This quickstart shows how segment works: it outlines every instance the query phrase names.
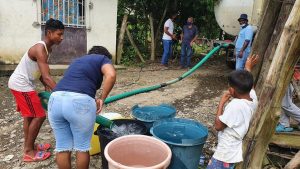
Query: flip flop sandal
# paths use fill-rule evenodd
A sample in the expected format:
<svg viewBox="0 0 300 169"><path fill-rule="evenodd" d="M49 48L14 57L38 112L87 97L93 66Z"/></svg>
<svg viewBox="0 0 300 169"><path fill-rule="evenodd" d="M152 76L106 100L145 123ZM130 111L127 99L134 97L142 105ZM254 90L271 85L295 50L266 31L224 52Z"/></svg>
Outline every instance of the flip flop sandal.
<svg viewBox="0 0 300 169"><path fill-rule="evenodd" d="M45 160L51 156L51 153L49 152L40 151L36 152L36 153L34 157L32 157L29 155L25 154L23 158L23 161L26 162L34 162L41 161Z"/></svg>
<svg viewBox="0 0 300 169"><path fill-rule="evenodd" d="M286 127L281 124L278 124L276 127L276 132L292 132L293 130L294 129L290 127Z"/></svg>
<svg viewBox="0 0 300 169"><path fill-rule="evenodd" d="M48 150L51 146L51 144L47 143L43 143L45 144L35 144L36 150L39 151L44 151Z"/></svg>

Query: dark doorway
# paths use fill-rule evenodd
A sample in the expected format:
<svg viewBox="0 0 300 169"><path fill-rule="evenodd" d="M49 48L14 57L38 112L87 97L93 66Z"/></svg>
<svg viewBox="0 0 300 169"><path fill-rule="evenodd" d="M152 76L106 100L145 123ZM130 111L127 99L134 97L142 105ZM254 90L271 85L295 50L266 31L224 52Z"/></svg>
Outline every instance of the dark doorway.
<svg viewBox="0 0 300 169"><path fill-rule="evenodd" d="M60 43L62 44L53 46L49 61L50 64L69 64L72 60L81 56L87 53L87 40L86 29L84 28L77 28L65 27L64 34L64 40ZM42 37L44 37L44 30L45 26L43 24L42 29Z"/></svg>

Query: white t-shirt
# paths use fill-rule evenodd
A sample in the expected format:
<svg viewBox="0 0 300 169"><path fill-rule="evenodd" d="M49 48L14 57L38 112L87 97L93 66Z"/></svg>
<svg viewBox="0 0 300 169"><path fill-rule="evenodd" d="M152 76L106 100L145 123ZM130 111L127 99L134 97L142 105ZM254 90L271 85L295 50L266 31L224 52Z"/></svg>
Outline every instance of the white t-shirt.
<svg viewBox="0 0 300 169"><path fill-rule="evenodd" d="M168 27L168 31L169 33L173 34L174 26L173 21L170 19L169 19L165 22L164 27ZM172 37L171 37L164 32L162 39L165 40L172 40Z"/></svg>
<svg viewBox="0 0 300 169"><path fill-rule="evenodd" d="M216 159L228 163L237 163L243 161L242 150L242 141L248 130L251 119L253 115L256 110L258 103L257 97L255 91L252 89L250 92L251 101L244 99L233 99L225 108L223 115L219 116L219 119L228 126L222 131L218 131L218 143L217 148L213 156Z"/></svg>
<svg viewBox="0 0 300 169"><path fill-rule="evenodd" d="M34 82L38 80L40 78L41 74L37 62L32 60L28 55L28 50L23 56L21 60L17 66L13 73L10 77L8 82L8 86L9 88L17 91L24 92L34 91L35 89L35 87ZM40 41L36 43L39 44L43 44L47 54L48 56L48 53L46 45L44 41Z"/></svg>

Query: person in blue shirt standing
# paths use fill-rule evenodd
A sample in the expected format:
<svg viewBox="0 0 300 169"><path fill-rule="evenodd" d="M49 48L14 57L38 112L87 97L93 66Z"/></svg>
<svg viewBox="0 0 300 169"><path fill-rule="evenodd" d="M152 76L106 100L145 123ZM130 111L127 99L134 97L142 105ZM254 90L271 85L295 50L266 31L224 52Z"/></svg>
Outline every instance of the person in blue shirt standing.
<svg viewBox="0 0 300 169"><path fill-rule="evenodd" d="M241 27L240 32L239 32L235 46L236 50L236 70L244 70L245 63L250 53L251 49L251 45L253 37L253 31L252 27L248 24L248 18L247 14L241 14L239 19L238 20L239 23Z"/></svg>
<svg viewBox="0 0 300 169"><path fill-rule="evenodd" d="M189 66L191 66L190 61L191 63L192 49L192 45L197 38L198 34L198 29L193 23L193 17L189 17L187 21L186 25L183 26L181 37L181 43L182 41L181 50L181 57L180 62L181 68L191 67Z"/></svg>
<svg viewBox="0 0 300 169"><path fill-rule="evenodd" d="M110 59L111 55L107 50L107 49L101 46L94 46L86 55L74 60L64 74L64 76L55 87L50 97L48 105L48 116L50 124L54 132L56 143L56 162L59 169L71 169L71 152L76 151L76 168L81 169L88 169L90 158L89 154L90 146L90 142L93 132L94 125L96 117L96 113L100 113L103 105L104 101L110 92L116 80L116 73ZM95 98L97 90L100 88L103 80L103 86L101 95L99 98Z"/></svg>

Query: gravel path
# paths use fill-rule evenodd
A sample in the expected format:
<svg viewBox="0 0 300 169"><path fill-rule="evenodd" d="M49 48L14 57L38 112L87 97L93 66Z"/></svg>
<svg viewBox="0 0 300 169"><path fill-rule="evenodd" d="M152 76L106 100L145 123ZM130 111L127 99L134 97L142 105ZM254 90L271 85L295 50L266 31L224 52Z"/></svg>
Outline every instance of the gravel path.
<svg viewBox="0 0 300 169"><path fill-rule="evenodd" d="M231 70L226 67L224 58L220 57L214 57L202 67L189 77L179 82L167 87L148 93L141 94L124 99L110 104L105 107L103 112L117 112L128 118L131 117L131 107L136 104L143 105L157 105L163 103L168 103L174 105L177 110L177 117L181 117L194 119L202 123L208 127L210 131L208 140L204 147L204 151L207 158L211 154L216 143L215 132L212 128L214 120L215 111L222 92L227 89L226 76ZM40 168L50 169L57 168L55 162L55 156L52 148L53 155L46 161L35 163L26 163L22 162L22 147L24 142L22 128L22 119L19 113L15 109L15 102L7 87L7 82L9 77L0 77L0 125L1 129L0 136L0 169L42 169ZM187 70L178 69L174 66L164 71L158 64L150 64L142 69L140 68L129 68L126 70L119 70L117 73L117 82L111 94L113 95L167 81L175 78L179 76ZM53 145L55 145L53 133L47 119L41 129L36 142L49 142ZM99 155L91 156L91 161L90 168L101 168L101 159ZM39 83L38 89L40 92L43 88ZM62 77L55 77L56 81Z"/></svg>

